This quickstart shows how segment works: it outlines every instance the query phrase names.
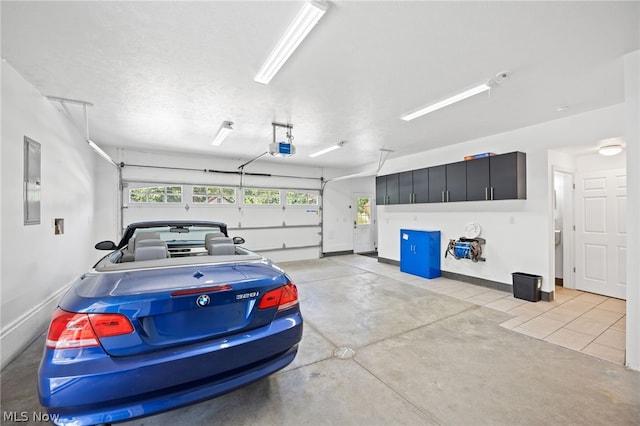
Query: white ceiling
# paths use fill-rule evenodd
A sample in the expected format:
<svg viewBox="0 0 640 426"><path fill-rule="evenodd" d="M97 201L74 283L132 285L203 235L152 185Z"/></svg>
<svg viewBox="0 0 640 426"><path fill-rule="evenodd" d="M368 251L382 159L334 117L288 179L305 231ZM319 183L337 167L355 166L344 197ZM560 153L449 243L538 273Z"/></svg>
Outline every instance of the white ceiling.
<svg viewBox="0 0 640 426"><path fill-rule="evenodd" d="M348 2L332 1L327 13L267 87L252 81L260 66L300 8L301 2L242 1L216 2L21 2L2 1L2 57L44 95L90 101L90 135L99 145L230 157L234 166L265 151L272 138L272 121L292 123L298 155L278 161L307 166L350 168L378 162L380 148L394 150L392 156L402 156L624 102L623 55L640 48L639 26L640 2L454 2ZM512 72L508 79L491 91L407 123L399 118L403 114L488 80L504 69ZM224 120L234 121L234 133L218 148L209 144ZM343 140L344 148L314 159L307 155ZM83 127L81 107L69 105L79 126ZM569 105L568 111L557 112L558 105ZM285 138L279 129L278 140Z"/></svg>

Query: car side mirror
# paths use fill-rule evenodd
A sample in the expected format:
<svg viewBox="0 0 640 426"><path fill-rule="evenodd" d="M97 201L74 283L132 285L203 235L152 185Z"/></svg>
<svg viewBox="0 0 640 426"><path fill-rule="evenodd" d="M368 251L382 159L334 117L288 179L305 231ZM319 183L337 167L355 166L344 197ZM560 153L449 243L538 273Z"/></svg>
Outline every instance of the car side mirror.
<svg viewBox="0 0 640 426"><path fill-rule="evenodd" d="M100 250L113 250L117 249L117 247L115 243L111 241L101 241L95 245L95 249Z"/></svg>
<svg viewBox="0 0 640 426"><path fill-rule="evenodd" d="M233 242L235 245L244 244L245 242L244 238L240 237L233 237Z"/></svg>

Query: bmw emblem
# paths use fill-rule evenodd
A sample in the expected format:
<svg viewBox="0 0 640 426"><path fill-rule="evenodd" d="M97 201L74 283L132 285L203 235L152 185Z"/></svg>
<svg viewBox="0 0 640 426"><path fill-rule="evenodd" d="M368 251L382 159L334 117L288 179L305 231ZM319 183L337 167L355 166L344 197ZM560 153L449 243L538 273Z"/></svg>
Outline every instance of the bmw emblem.
<svg viewBox="0 0 640 426"><path fill-rule="evenodd" d="M196 303L199 307L203 307L209 304L210 302L210 298L209 296L205 294L206 295L201 295L196 299Z"/></svg>

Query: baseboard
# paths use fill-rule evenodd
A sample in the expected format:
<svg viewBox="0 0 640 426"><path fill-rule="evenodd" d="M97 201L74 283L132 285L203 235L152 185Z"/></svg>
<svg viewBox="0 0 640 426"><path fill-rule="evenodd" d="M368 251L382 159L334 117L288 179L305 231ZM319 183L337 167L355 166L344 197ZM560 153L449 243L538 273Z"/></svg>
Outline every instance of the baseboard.
<svg viewBox="0 0 640 426"><path fill-rule="evenodd" d="M48 325L51 319L52 314L57 306L62 294L69 288L70 284L65 286L34 307L26 313L0 330L0 368L3 369L32 343L37 337L41 335Z"/></svg>
<svg viewBox="0 0 640 426"><path fill-rule="evenodd" d="M400 262L395 260L390 259L381 257L378 257L378 262L383 263L384 263L396 266L400 266Z"/></svg>
<svg viewBox="0 0 640 426"><path fill-rule="evenodd" d="M325 252L322 253L322 257L338 256L345 255L354 254L354 251L352 250L345 250L345 251Z"/></svg>
<svg viewBox="0 0 640 426"><path fill-rule="evenodd" d="M472 284L505 292L511 293L513 292L513 288L511 284L507 284L500 282L485 279L451 272L447 271L441 271L441 276L459 281L466 282Z"/></svg>
<svg viewBox="0 0 640 426"><path fill-rule="evenodd" d="M476 277L445 271L441 271L441 276L447 278L489 288L513 294L513 288L512 284L508 284ZM554 301L555 297L555 291L547 292L541 290L541 300L549 302ZM378 262L396 266L400 266L400 262L398 261L382 257L378 257Z"/></svg>

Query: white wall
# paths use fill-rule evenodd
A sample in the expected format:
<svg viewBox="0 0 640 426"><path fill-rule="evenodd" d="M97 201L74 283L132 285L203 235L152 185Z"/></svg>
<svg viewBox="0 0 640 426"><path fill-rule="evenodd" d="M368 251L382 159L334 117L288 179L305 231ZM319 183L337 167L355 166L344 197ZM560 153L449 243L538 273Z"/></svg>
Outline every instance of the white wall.
<svg viewBox="0 0 640 426"><path fill-rule="evenodd" d="M527 272L543 276L543 291L552 291L554 287L553 259L554 255L552 203L553 166L548 150L560 147L575 146L622 134L624 130L624 103L599 110L572 116L415 155L387 160L380 175L458 161L466 155L487 151L498 153L521 151L527 153L527 200L488 201L407 205L378 206L379 240L379 255L385 258L399 261L399 230L403 228L441 230L443 256L449 239L462 237L464 224L474 221L480 224L483 230L481 236L487 240L483 253L487 261L475 263L467 260L456 260L449 257L441 261L443 270L510 284L512 272Z"/></svg>
<svg viewBox="0 0 640 426"><path fill-rule="evenodd" d="M1 173L2 177L1 254L1 363L3 367L45 329L62 290L91 265L93 248L89 237L93 230L94 168L95 156L80 134L53 104L39 93L7 63L2 61L2 120ZM23 145L24 135L41 144L41 224L25 226L23 222ZM64 218L64 235L54 235L53 218Z"/></svg>
<svg viewBox="0 0 640 426"><path fill-rule="evenodd" d="M367 193L371 194L375 203L375 176L362 177L331 181L326 184L324 194L324 220L323 253L347 251L353 250L354 246L353 236L354 228L353 223L355 216L354 212L355 204L354 193ZM375 215L375 208L372 213Z"/></svg>
<svg viewBox="0 0 640 426"><path fill-rule="evenodd" d="M640 50L625 56L625 103L627 107L625 112L626 124L625 132L626 142L628 192L627 193L627 232L627 307L626 362L627 366L635 370L640 370L640 261L640 220L640 174L638 165L640 164L640 86L639 82L640 68Z"/></svg>

